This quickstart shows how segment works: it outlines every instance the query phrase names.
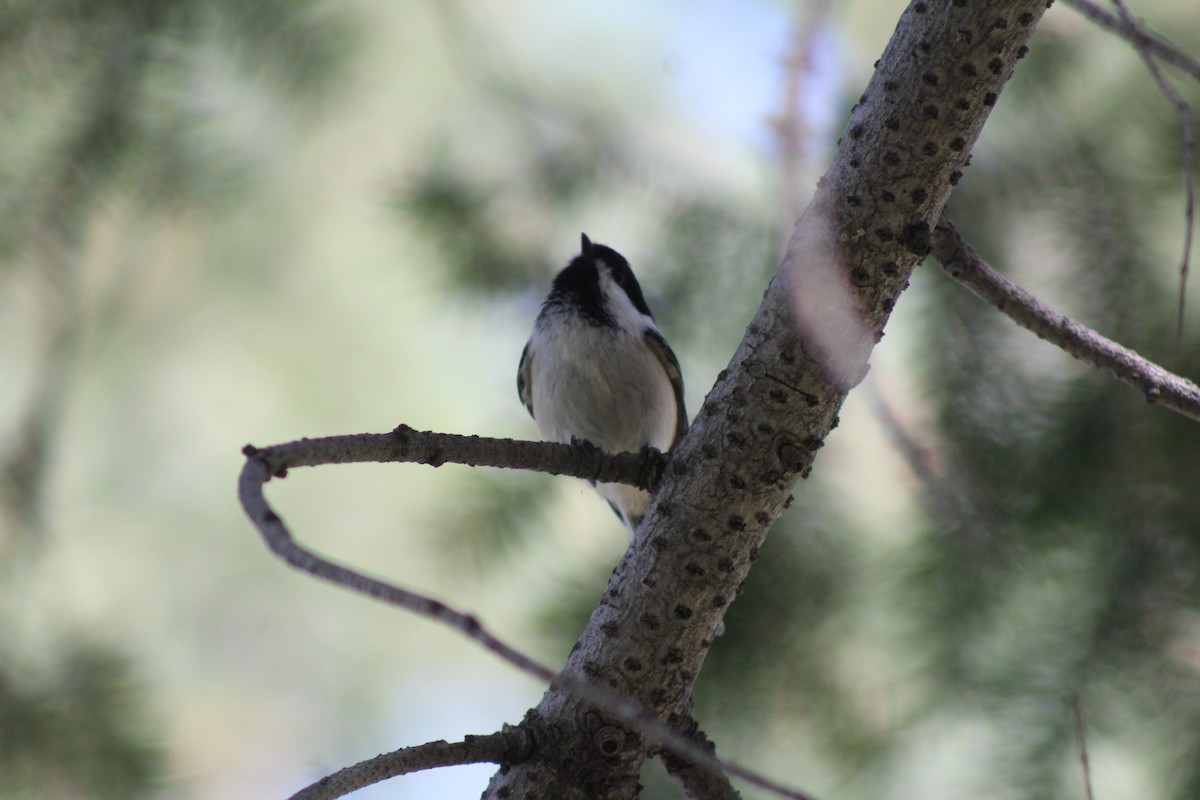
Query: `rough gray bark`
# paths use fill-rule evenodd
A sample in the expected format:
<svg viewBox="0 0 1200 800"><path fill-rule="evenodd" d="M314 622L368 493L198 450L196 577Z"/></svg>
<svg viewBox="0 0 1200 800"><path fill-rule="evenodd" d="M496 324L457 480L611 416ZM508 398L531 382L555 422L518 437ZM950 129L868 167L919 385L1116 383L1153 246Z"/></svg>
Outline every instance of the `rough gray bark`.
<svg viewBox="0 0 1200 800"><path fill-rule="evenodd" d="M796 480L806 476L849 390L863 377L870 352L912 270L929 253L931 232L987 118L1045 8L1045 0L919 0L908 7L847 126L834 161L792 237L784 262L735 356L707 398L690 431L673 454L635 545L626 553L564 670L626 693L677 726L686 725L693 687L717 624L748 573L769 526L784 509ZM524 722L536 742L530 758L497 772L484 798L632 798L638 794L637 775L655 744L566 693L551 689Z"/></svg>

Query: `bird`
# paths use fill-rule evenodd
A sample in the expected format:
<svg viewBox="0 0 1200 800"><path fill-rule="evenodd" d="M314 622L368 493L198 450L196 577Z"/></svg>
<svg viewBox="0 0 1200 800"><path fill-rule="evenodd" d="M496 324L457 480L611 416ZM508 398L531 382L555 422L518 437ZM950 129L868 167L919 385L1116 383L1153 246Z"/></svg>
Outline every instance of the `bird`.
<svg viewBox="0 0 1200 800"><path fill-rule="evenodd" d="M517 377L518 393L544 440L594 447L609 453L638 452L650 447L666 453L680 441L688 427L681 369L677 358L658 327L628 261L620 253L581 234L581 251L557 274L536 318L531 336L521 355ZM593 485L626 526L632 544L648 503L650 493L632 486L612 482Z"/></svg>

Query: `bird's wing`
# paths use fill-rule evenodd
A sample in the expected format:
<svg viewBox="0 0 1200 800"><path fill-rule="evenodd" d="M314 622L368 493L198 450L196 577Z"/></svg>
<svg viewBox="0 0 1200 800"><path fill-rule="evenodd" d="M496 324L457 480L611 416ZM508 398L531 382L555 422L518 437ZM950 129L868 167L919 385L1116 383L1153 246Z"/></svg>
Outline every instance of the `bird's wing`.
<svg viewBox="0 0 1200 800"><path fill-rule="evenodd" d="M522 352L517 373L517 390L520 398L532 417L533 413L532 377L531 372L534 358L530 352L531 339L525 346Z"/></svg>
<svg viewBox="0 0 1200 800"><path fill-rule="evenodd" d="M683 382L680 365L676 356L660 332L653 328L648 328L645 333L650 349L655 355L664 369L672 385L675 394L677 418L675 435L671 446L674 447L687 431L688 425L688 419L685 406Z"/></svg>

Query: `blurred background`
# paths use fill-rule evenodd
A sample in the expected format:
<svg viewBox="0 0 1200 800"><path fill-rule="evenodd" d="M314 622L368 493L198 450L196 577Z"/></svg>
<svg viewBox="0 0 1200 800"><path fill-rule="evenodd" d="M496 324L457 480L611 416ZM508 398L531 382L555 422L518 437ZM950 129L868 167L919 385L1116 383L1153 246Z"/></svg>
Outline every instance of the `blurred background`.
<svg viewBox="0 0 1200 800"><path fill-rule="evenodd" d="M267 553L235 501L242 445L410 426L526 439L537 434L515 392L516 362L550 278L576 251L581 230L628 255L682 364L692 412L732 353L904 4L709 0L613 3L158 0L11 0L0 11L0 798L283 798L333 769L401 746L494 731L537 703L544 688L449 631L291 572ZM1084 798L1078 723L1083 722L1097 797L1200 798L1200 430L1020 330L926 264L912 277L872 365L736 603L698 681L696 713L725 756L825 798ZM1173 341L1185 212L1181 124L1133 49L1063 6L1051 8L984 133L947 214L991 263L1062 310L1185 376L1200 375L1200 327L1193 291L1181 343ZM626 544L625 532L596 496L574 480L446 467L363 465L297 470L267 493L298 536L318 550L478 614L501 635L550 664L564 660ZM481 765L395 779L356 798L477 797L493 768ZM1143 0L1132 10L1190 54L1200 53L1193 0ZM645 798L680 798L681 792L651 764ZM1175 82L1195 108L1197 84Z"/></svg>

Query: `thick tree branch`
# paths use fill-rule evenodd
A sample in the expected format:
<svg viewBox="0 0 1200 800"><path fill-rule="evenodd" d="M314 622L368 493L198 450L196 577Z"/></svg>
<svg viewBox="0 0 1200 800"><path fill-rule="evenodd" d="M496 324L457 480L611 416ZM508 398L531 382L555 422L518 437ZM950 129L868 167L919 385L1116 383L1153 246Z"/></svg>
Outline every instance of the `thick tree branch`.
<svg viewBox="0 0 1200 800"><path fill-rule="evenodd" d="M931 232L987 118L1045 8L1045 0L985 0L949 3L914 0L903 16L847 126L834 161L792 237L785 259L742 343L667 465L637 538L619 565L562 673L523 723L538 744L528 758L497 773L484 796L592 800L635 798L641 766L690 716L692 689L716 627L747 576L769 526L782 511L798 478L806 476L851 387L864 375L868 357L915 265L929 253ZM582 687L601 687L668 728L661 735L577 691ZM265 503L246 507L264 535L291 538ZM252 495L277 468L271 457L247 462ZM427 463L440 463L445 453L427 453Z"/></svg>
<svg viewBox="0 0 1200 800"><path fill-rule="evenodd" d="M1045 8L1045 0L996 0L965 3L915 1L908 7L848 125L832 165L794 233L782 265L736 354L708 395L688 434L675 448L636 539L617 570L563 672L590 676L634 697L676 726L689 715L691 692L718 623L750 570L769 526L782 511L797 480L807 474L850 389L863 375L868 357L915 265L929 253L931 232L987 118ZM588 749L589 713L577 699L551 688L535 712L538 749L527 761L496 774L484 798L622 799L636 797L638 773L650 747L638 736L626 737L624 746L603 755Z"/></svg>
<svg viewBox="0 0 1200 800"><path fill-rule="evenodd" d="M1113 32L1167 64L1187 74L1200 82L1200 61L1181 51L1169 43L1147 32L1141 27L1110 12L1091 0L1061 0L1062 3L1074 9L1099 25Z"/></svg>
<svg viewBox="0 0 1200 800"><path fill-rule="evenodd" d="M1200 420L1200 387L1193 383L1164 369L1062 314L1000 275L969 246L950 222L944 219L936 228L933 238L933 254L941 263L946 273L965 286L983 300L1041 338L1058 346L1074 357L1139 390L1148 402L1161 405L1194 420Z"/></svg>
<svg viewBox="0 0 1200 800"><path fill-rule="evenodd" d="M370 785L398 776L435 768L478 763L512 764L528 756L533 744L526 732L519 728L507 728L499 732L481 736L466 736L463 742L450 743L440 740L401 749L365 760L327 776L291 796L290 800L334 800Z"/></svg>

